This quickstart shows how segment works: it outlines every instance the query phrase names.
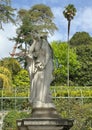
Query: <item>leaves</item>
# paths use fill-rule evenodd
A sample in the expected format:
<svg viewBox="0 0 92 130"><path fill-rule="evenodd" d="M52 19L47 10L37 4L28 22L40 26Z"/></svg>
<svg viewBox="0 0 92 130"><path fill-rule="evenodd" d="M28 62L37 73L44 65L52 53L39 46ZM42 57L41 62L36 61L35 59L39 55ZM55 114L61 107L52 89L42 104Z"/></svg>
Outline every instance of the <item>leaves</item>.
<svg viewBox="0 0 92 130"><path fill-rule="evenodd" d="M1 66L0 69L0 88L6 88L10 89L12 84L11 78L12 80L11 74L12 73L8 70L9 69Z"/></svg>
<svg viewBox="0 0 92 130"><path fill-rule="evenodd" d="M68 4L70 5L66 6L64 11L63 12L64 15L67 20L70 21L73 19L76 14L77 11L73 4Z"/></svg>
<svg viewBox="0 0 92 130"><path fill-rule="evenodd" d="M87 45L92 44L92 37L86 32L76 32L72 37L70 40L70 46L75 47L76 47L80 45Z"/></svg>
<svg viewBox="0 0 92 130"><path fill-rule="evenodd" d="M20 25L16 32L17 32L17 37L15 37L12 39L11 40L15 41L17 43L18 47L18 49L22 52L26 52L31 44L32 44L34 37L40 37L44 35L46 35L46 36L50 34L52 35L57 28L53 21L54 16L53 15L52 11L51 11L50 7L47 6L43 4L38 4L33 6L28 10L23 9L19 10L18 14L19 24ZM26 61L25 57L22 57L21 59L25 60L24 61L24 68L26 68ZM14 49L13 49L14 51L16 50ZM20 60L20 56L19 58Z"/></svg>
<svg viewBox="0 0 92 130"><path fill-rule="evenodd" d="M20 43L29 44L31 43L34 36L40 36L45 34L46 35L50 34L48 33L53 34L56 29L57 31L57 28L55 24L53 22L53 14L50 8L50 7L47 6L43 4L37 4L39 5L35 5L28 10L23 9L19 10L18 14L19 22L21 21L21 25L20 26L17 30L17 37L15 40L13 37L14 40L20 44Z"/></svg>
<svg viewBox="0 0 92 130"><path fill-rule="evenodd" d="M77 81L79 85L88 86L92 86L92 79L91 81L92 77L92 37L86 32L78 32L74 34L70 41L70 44L72 48L76 48L76 53L78 57L77 57L81 65L81 66L78 73L78 81Z"/></svg>
<svg viewBox="0 0 92 130"><path fill-rule="evenodd" d="M55 83L60 85L61 84L66 84L67 80L67 51L68 47L67 43L62 42L58 41L55 42L55 41L51 43L51 45L53 49L54 55L54 65L55 65L54 69L54 73L55 79L54 81ZM69 65L70 73L70 81L74 82L75 84L76 82L76 80L75 80L77 76L77 72L80 67L80 64L78 60L77 59L76 50L74 49L70 49L69 51L70 59L69 57L70 67Z"/></svg>
<svg viewBox="0 0 92 130"><path fill-rule="evenodd" d="M0 84L0 88L7 88L10 89L11 88L11 79L10 79L7 76L1 73L0 73L0 80L2 82L2 84ZM2 86L1 86L2 85Z"/></svg>
<svg viewBox="0 0 92 130"><path fill-rule="evenodd" d="M86 45L88 46L83 45L79 45L81 46L77 47L77 52L76 52L78 56L78 58L81 64L81 67L79 73L80 71L80 75L77 77L80 79L79 82L80 85L88 86L92 86L92 45Z"/></svg>
<svg viewBox="0 0 92 130"><path fill-rule="evenodd" d="M45 32L52 34L53 34L54 31L58 29L57 28L55 24L54 24L52 20L53 20L54 17L52 12L50 8L47 6L43 4L40 4L33 6L32 9L29 10L29 12L30 12L33 25L37 26L35 27L39 29L36 29L39 34L39 30L41 34Z"/></svg>
<svg viewBox="0 0 92 130"><path fill-rule="evenodd" d="M11 79L11 72L8 70L9 69L2 66L0 68L0 73L4 74L5 75L10 79Z"/></svg>
<svg viewBox="0 0 92 130"><path fill-rule="evenodd" d="M21 118L22 118L26 117L24 118L29 117L28 113L24 112L20 112L13 110L11 112L10 110L6 116L5 115L4 121L3 130L10 130L8 129L12 130L10 129L15 130L17 129L16 123L16 119L17 120Z"/></svg>
<svg viewBox="0 0 92 130"><path fill-rule="evenodd" d="M3 58L0 62L0 66L2 66L8 68L12 74L12 76L18 73L18 72L21 68L20 64L19 63L16 59L12 58Z"/></svg>
<svg viewBox="0 0 92 130"><path fill-rule="evenodd" d="M17 87L22 89L24 87L29 88L30 84L29 74L28 74L27 70L23 69L22 70L18 72L18 73L14 78L14 84L16 87L17 89Z"/></svg>
<svg viewBox="0 0 92 130"><path fill-rule="evenodd" d="M14 18L14 12L15 8L14 10L10 5L10 0L1 0L0 3L0 29L3 29L2 24L2 23L6 23L10 22L15 23Z"/></svg>
<svg viewBox="0 0 92 130"><path fill-rule="evenodd" d="M68 23L68 41L69 43L69 39L70 27L71 20L72 20L76 14L77 11L73 4L69 4L66 8L65 6L65 10L63 12L64 17L67 19ZM69 55L69 54L68 53L68 55ZM68 64L69 64L69 63L68 62Z"/></svg>

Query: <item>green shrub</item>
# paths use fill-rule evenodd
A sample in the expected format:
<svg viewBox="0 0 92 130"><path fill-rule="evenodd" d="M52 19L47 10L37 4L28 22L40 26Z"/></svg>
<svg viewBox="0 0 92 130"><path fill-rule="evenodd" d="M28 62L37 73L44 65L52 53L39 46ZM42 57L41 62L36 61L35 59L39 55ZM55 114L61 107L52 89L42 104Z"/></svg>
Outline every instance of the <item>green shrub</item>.
<svg viewBox="0 0 92 130"><path fill-rule="evenodd" d="M73 97L81 97L82 96L80 90L73 90L71 91L70 91L69 95Z"/></svg>
<svg viewBox="0 0 92 130"><path fill-rule="evenodd" d="M82 100L78 99L56 99L58 100L54 100L58 113L60 114L62 118L69 118L74 119L74 124L72 128L70 129L73 130L90 130L90 127L92 130L92 103L88 103L82 104L80 101Z"/></svg>
<svg viewBox="0 0 92 130"><path fill-rule="evenodd" d="M30 114L26 112L25 112L12 111L8 112L9 113L5 116L4 120L3 129L1 130L17 130L16 121L18 119L29 117Z"/></svg>

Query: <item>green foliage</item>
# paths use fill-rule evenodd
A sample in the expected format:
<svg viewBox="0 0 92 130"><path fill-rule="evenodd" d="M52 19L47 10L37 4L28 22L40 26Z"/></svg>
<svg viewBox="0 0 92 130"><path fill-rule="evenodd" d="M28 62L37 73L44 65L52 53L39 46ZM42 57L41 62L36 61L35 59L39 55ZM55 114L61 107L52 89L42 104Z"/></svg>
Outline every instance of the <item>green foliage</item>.
<svg viewBox="0 0 92 130"><path fill-rule="evenodd" d="M65 86L67 87L63 86L65 87L61 86L55 86L57 87L53 86L55 87L51 87L51 90L55 89L54 90L54 92L52 91L52 96L55 97L80 97L78 98L83 97L88 97L88 98L92 97L92 92L91 87L89 88L78 86L80 87L75 87L71 86L69 87Z"/></svg>
<svg viewBox="0 0 92 130"><path fill-rule="evenodd" d="M20 64L16 59L12 58L8 57L10 58L5 57L7 58L2 58L4 59L0 60L0 66L3 67L1 66L8 68L9 70L12 74L12 76L16 75L20 70L21 68Z"/></svg>
<svg viewBox="0 0 92 130"><path fill-rule="evenodd" d="M15 40L18 44L22 43L29 44L31 43L34 36L37 35L39 36L44 34L48 35L46 34L50 33L52 34L57 28L53 22L52 19L53 21L53 14L50 8L50 7L47 6L43 4L38 4L33 6L28 10L23 9L19 10L18 15L19 20L21 20L22 24L20 26L17 30L17 37L12 40Z"/></svg>
<svg viewBox="0 0 92 130"><path fill-rule="evenodd" d="M52 96L55 97L83 97L81 96L85 97L90 98L92 97L92 92L91 87L84 87L78 86L80 87L75 87L71 86L69 87L65 86L67 87L63 86L65 87L61 86L55 86L51 87ZM20 89L20 87L12 88L10 92L8 89L5 89L1 90L0 93L0 97L2 96L2 92L3 90L3 97L16 97L14 96L19 97L29 97L30 91L30 87L24 87L26 86L22 87L22 85Z"/></svg>
<svg viewBox="0 0 92 130"><path fill-rule="evenodd" d="M63 85L67 83L67 52L68 48L67 43L54 41L54 42L51 43L52 49L53 47L54 57L54 66L55 64L54 69L54 74L55 78L54 83L57 84L61 85L61 84ZM69 58L69 62L70 66L69 65L70 73L70 83L72 86L75 82L76 84L76 78L77 72L80 67L80 64L78 60L77 59L76 50L74 49L70 49L69 52L69 56L70 54Z"/></svg>
<svg viewBox="0 0 92 130"><path fill-rule="evenodd" d="M7 89L0 90L0 97L2 97L3 97L4 98L3 103L2 105L1 101L2 103L2 98L1 99L0 103L1 103L0 107L4 109L2 110L9 110L13 109L20 110L28 110L30 107L29 102L28 98L29 100L30 92L30 88L27 89L24 85L24 89L23 87L20 88L19 86L16 90L16 87L15 89L11 89L11 91L10 91ZM64 100L64 97L70 100L70 99L74 99L73 98L77 100L80 100L80 103L84 104L87 103L91 103L92 101L92 90L90 86L90 88L84 87L78 86L80 87L70 87L72 86L68 87L57 86L55 87L54 85L52 88L51 86L51 91L53 98L54 99L56 100L61 98L61 99L63 98Z"/></svg>
<svg viewBox="0 0 92 130"><path fill-rule="evenodd" d="M10 22L15 23L13 16L14 18L14 12L15 8L14 10L10 5L10 0L1 0L0 3L0 29L3 29L2 25L3 23L7 23Z"/></svg>
<svg viewBox="0 0 92 130"><path fill-rule="evenodd" d="M12 40L16 42L17 46L18 49L24 53L28 50L30 45L32 44L34 37L39 37L45 35L53 34L56 29L57 31L57 28L55 24L53 23L53 19L54 17L52 12L50 8L50 7L47 6L43 4L39 4L32 6L29 10L23 9L22 9L18 11L18 14L19 24L21 20L21 23L16 32L17 33L17 37L15 37L9 40ZM26 61L25 57L19 57L18 56L19 60L23 61L24 65L24 68L26 68Z"/></svg>
<svg viewBox="0 0 92 130"><path fill-rule="evenodd" d="M65 17L68 21L72 20L74 16L75 16L77 11L73 4L68 4L70 5L66 6L64 11L63 12L63 13Z"/></svg>
<svg viewBox="0 0 92 130"><path fill-rule="evenodd" d="M65 10L63 12L64 17L67 19L68 22L68 41L69 41L70 25L72 19L74 18L75 15L76 15L77 10L76 9L73 4L69 4L68 6L65 7ZM70 46L68 45L68 47ZM68 48L69 49L69 48ZM68 52L69 52L69 51ZM68 54L69 55L69 54ZM69 62L69 61L68 62ZM69 63L68 63L69 64ZM69 75L69 74L68 75ZM68 76L69 77L69 76ZM69 84L68 85L69 85Z"/></svg>
<svg viewBox="0 0 92 130"><path fill-rule="evenodd" d="M6 111L15 110L21 111L30 109L30 107L28 99L18 99L14 100L16 99L12 99L6 98L8 99L4 99L3 104L4 105L0 104L1 108L0 106L1 111L2 109ZM16 106L15 104L16 102ZM21 98L21 97L20 96L20 98Z"/></svg>
<svg viewBox="0 0 92 130"><path fill-rule="evenodd" d="M16 130L17 128L16 124L16 120L20 119L26 117L24 118L29 117L30 113L29 116L27 112L23 112L13 111L15 110L8 112L9 113L5 116L4 120L3 129L1 130L10 130L8 129Z"/></svg>
<svg viewBox="0 0 92 130"><path fill-rule="evenodd" d="M63 118L69 118L74 119L74 124L72 128L70 129L73 130L90 130L92 127L92 112L91 107L92 109L92 103L86 104L88 103L84 104L81 104L80 100L76 99L59 99L55 100L56 107L58 111L62 117Z"/></svg>
<svg viewBox="0 0 92 130"><path fill-rule="evenodd" d="M92 39L88 33L86 32L76 32L70 40L70 44L72 47L76 47L80 45L87 45L92 44Z"/></svg>
<svg viewBox="0 0 92 130"><path fill-rule="evenodd" d="M11 87L12 82L11 84L11 79L9 79L6 75L0 73L0 88L6 88L10 89Z"/></svg>
<svg viewBox="0 0 92 130"><path fill-rule="evenodd" d="M2 66L0 68L0 88L8 88L10 90L12 84L11 77L11 72L6 68Z"/></svg>
<svg viewBox="0 0 92 130"><path fill-rule="evenodd" d="M21 67L19 63L16 59L12 58L2 58L4 59L0 60L0 82L1 88L9 88L9 90L12 86L13 81L14 83L13 79L14 80L15 75L17 75L17 74L21 69Z"/></svg>
<svg viewBox="0 0 92 130"><path fill-rule="evenodd" d="M49 6L47 6L43 4L36 4L38 5L34 5L29 11L29 12L31 15L31 17L33 25L35 25L35 30L40 34L46 33L49 34L47 33L53 34L53 33L57 28L55 24L54 24L52 20L53 20L54 17L52 12Z"/></svg>
<svg viewBox="0 0 92 130"><path fill-rule="evenodd" d="M71 87L53 86L55 87L51 87L51 90L55 89L57 91L53 91L54 96L59 96L59 98L55 98L54 101L58 112L61 116L63 118L69 118L74 119L74 126L70 129L73 130L88 130L92 128L92 110L92 98L89 103L88 99L89 100L88 98L87 101L84 101L87 99L83 99L82 97L80 99L76 97L80 96L92 96L92 90L90 86L90 88L82 87ZM23 118L30 117L30 114L25 112L14 111L10 111L5 117L4 121L4 125L3 130L7 130L11 129L15 130L16 128L16 120L19 119ZM15 102L16 100L16 107L15 109L20 110L28 110L30 106L29 105L28 100L24 99L12 99L8 98L10 99L4 99L3 102L4 107L3 105L4 110L14 109L14 108ZM77 98L68 98L68 96L73 96ZM64 96L67 98L60 98L60 96ZM19 91L16 91L16 95L18 92ZM82 91L82 95L81 95L81 91ZM26 90L23 91L26 92ZM88 94L89 92L89 95ZM91 92L91 95L90 94Z"/></svg>
<svg viewBox="0 0 92 130"><path fill-rule="evenodd" d="M69 98L63 99L65 98L54 99L55 104L58 112L62 117L63 118L70 118L74 119L74 124L72 128L70 129L73 130L88 130L92 128L92 123L91 125L92 119L92 112L91 107L92 109L92 103L87 101L86 103L85 100L85 99L78 99L77 97L75 98ZM30 114L23 113L23 112L21 113L17 111L10 111L6 116L4 120L4 126L3 130L14 129L16 128L16 119L27 118L25 117L30 117ZM79 95L81 91L80 92L80 88L75 88L75 89L74 91L74 87L64 88L66 87L58 87L58 91L55 92L57 93L55 94L60 97L60 95L57 95L59 92L59 94L64 92L64 97L66 93L66 98L69 94L68 95L67 90L69 90L69 93L72 94L73 94L73 96L81 96ZM22 99L17 101L17 98L16 100L16 109L23 110L28 109L28 105L27 100L24 100ZM6 108L7 111L7 107L11 106L12 104L12 107L10 108L15 109L13 108L14 104L14 100L9 99L5 99L3 103L5 105L7 105L3 107ZM82 90L86 92L89 91L90 93L91 89L91 88L89 89L82 87L81 88ZM83 105L83 100L84 100L84 104ZM74 93L71 93L72 92ZM76 92L76 95L75 94ZM62 94L61 95L62 97ZM92 99L91 100L92 102Z"/></svg>
<svg viewBox="0 0 92 130"><path fill-rule="evenodd" d="M14 78L14 82L13 82L16 87L17 89L17 87L23 89L21 88L27 87L25 88L29 88L30 84L30 81L28 71L24 69L21 69L18 73Z"/></svg>
<svg viewBox="0 0 92 130"><path fill-rule="evenodd" d="M18 28L16 32L17 32L17 37L12 40L14 40L19 44L21 45L17 48L21 49L22 42L23 43L29 44L32 40L32 36L30 35L32 32L33 28L30 16L30 12L29 14L28 10L22 9L20 11L19 9L18 16L19 20L20 19L22 23L19 28Z"/></svg>
<svg viewBox="0 0 92 130"><path fill-rule="evenodd" d="M15 130L16 126L16 121L19 117L18 112L16 111L11 111L13 112L9 112L4 119L4 123L3 130L8 130L9 128L12 129L13 127L13 130Z"/></svg>
<svg viewBox="0 0 92 130"><path fill-rule="evenodd" d="M83 105L81 104L80 100L76 99L57 99L55 100L54 100L58 113L60 114L62 118L69 118L74 119L74 124L72 128L70 129L73 130L91 130L92 126L92 113L91 109L92 107L92 103L87 104L87 103ZM19 119L28 118L32 117L30 115L30 113L25 112L13 111L15 110L8 112L9 113L5 116L4 121L3 130L7 130L9 129L16 130L16 120Z"/></svg>
<svg viewBox="0 0 92 130"><path fill-rule="evenodd" d="M77 52L76 52L78 56L78 58L81 64L81 69L80 67L78 78L81 80L78 81L80 85L87 86L92 86L92 45L85 45L87 46L82 45L78 47L77 48Z"/></svg>
<svg viewBox="0 0 92 130"><path fill-rule="evenodd" d="M76 53L78 57L79 63L80 61L81 66L78 72L77 79L77 81L78 85L87 86L92 86L92 79L91 81L92 77L92 37L90 37L90 35L88 33L84 32L76 32L78 33L74 34L75 35L71 38L70 43L73 48L76 48Z"/></svg>
<svg viewBox="0 0 92 130"><path fill-rule="evenodd" d="M10 80L11 78L11 72L8 70L9 69L2 66L0 68L0 73L6 75Z"/></svg>
<svg viewBox="0 0 92 130"><path fill-rule="evenodd" d="M72 129L73 130L77 129L82 130L90 130L91 127L92 129L92 123L91 125L92 121L92 114L91 107L92 109L92 104L90 103L91 104L77 105L79 106L74 105L74 108L72 109L74 109L71 114L72 114L74 119L75 119L74 125ZM88 119L88 123L87 121ZM76 115L73 115L74 114Z"/></svg>

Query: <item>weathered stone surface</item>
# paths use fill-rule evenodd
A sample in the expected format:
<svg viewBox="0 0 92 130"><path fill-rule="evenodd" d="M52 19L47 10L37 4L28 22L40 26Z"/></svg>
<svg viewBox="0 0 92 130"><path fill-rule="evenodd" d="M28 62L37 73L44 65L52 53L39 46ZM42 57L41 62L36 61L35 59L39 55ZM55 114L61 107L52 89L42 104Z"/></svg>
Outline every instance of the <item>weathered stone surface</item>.
<svg viewBox="0 0 92 130"><path fill-rule="evenodd" d="M69 130L73 125L73 120L65 119L60 118L60 117L57 112L55 108L36 108L32 110L32 117L30 118L19 120L17 120L17 122L18 130Z"/></svg>
<svg viewBox="0 0 92 130"><path fill-rule="evenodd" d="M17 120L17 122L18 130L69 130L73 125L73 120L66 119L56 118L31 118L27 119Z"/></svg>
<svg viewBox="0 0 92 130"><path fill-rule="evenodd" d="M55 108L36 108L32 109L32 117L35 118L40 118L38 117L43 118L45 118L43 117L48 118L60 118L60 117L57 113Z"/></svg>
<svg viewBox="0 0 92 130"><path fill-rule="evenodd" d="M35 106L36 107L42 107L46 106L51 107L51 106L55 107L54 106L52 102L52 98L49 90L50 86L50 82L51 83L53 79L53 74L52 76L53 70L53 53L52 48L51 48L49 43L48 42L46 36L45 38L43 37L44 38L39 37L41 38L36 38L32 44L29 48L29 50L27 54L27 63L28 63L27 67L29 72L31 85L30 103L34 109Z"/></svg>

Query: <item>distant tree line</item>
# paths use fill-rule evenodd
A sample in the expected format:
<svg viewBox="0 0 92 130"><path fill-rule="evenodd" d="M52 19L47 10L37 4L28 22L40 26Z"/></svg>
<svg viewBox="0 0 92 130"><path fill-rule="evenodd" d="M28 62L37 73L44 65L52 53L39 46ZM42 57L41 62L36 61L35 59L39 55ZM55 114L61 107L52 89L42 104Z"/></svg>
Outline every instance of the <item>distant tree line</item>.
<svg viewBox="0 0 92 130"><path fill-rule="evenodd" d="M78 86L92 86L92 55L92 37L86 32L76 32L70 40L70 45L69 56L70 54L69 61L69 68L70 72L69 77L70 87L71 85ZM55 78L54 82L57 84L61 85L66 83L67 67L67 60L66 62L67 56L67 43L59 42L52 42L52 44L51 44L54 51L55 59L55 60L57 59L54 72Z"/></svg>
<svg viewBox="0 0 92 130"><path fill-rule="evenodd" d="M76 32L70 40L70 44L71 46L69 51L70 57L69 61L70 63L69 70L70 68L70 81L69 81L71 86L92 86L92 48L92 37L86 32ZM3 84L5 87L10 86L18 86L16 87L23 86L30 86L30 83L28 74L27 70L22 67L20 62L18 62L16 58L4 58L0 60L0 82L3 82ZM65 42L57 41L53 41L51 44L52 50L53 48L53 52L54 60L53 58L54 66L54 72L53 70L54 79L52 83L52 85L66 85L67 83L67 43Z"/></svg>

